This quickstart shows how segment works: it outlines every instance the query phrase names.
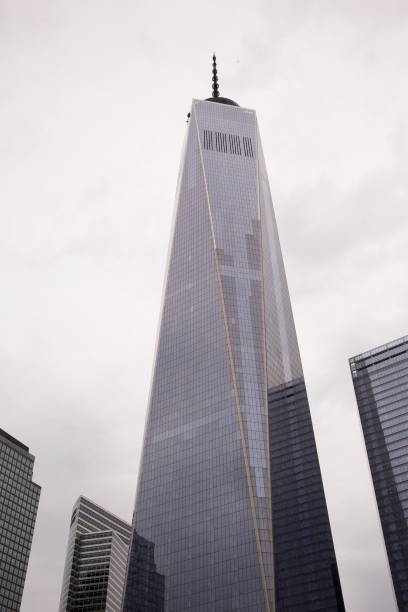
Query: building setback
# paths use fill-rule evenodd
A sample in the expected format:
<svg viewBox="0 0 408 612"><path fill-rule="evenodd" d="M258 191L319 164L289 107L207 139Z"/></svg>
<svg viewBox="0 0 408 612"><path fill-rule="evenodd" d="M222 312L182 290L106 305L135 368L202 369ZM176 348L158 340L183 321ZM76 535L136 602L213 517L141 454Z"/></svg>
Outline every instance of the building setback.
<svg viewBox="0 0 408 612"><path fill-rule="evenodd" d="M192 101L176 197L176 210L134 517L134 535L130 553L124 612L144 610L144 601L132 593L131 580L137 565L138 537L142 537L153 543L155 564L164 581L164 606L164 612L262 612L337 612L344 609L335 555L284 268L255 111L219 96L216 67L213 63L213 98Z"/></svg>
<svg viewBox="0 0 408 612"><path fill-rule="evenodd" d="M73 508L71 519L62 588L59 610L63 612L119 612L121 607L127 558L131 533L131 526L127 523L81 495Z"/></svg>
<svg viewBox="0 0 408 612"><path fill-rule="evenodd" d="M20 608L33 535L37 512L41 488L32 481L34 461L34 456L29 453L29 448L4 431L0 428L0 610L10 612L18 611Z"/></svg>
<svg viewBox="0 0 408 612"><path fill-rule="evenodd" d="M407 336L351 358L350 366L368 457L392 577L399 611L408 611L408 372L408 336Z"/></svg>

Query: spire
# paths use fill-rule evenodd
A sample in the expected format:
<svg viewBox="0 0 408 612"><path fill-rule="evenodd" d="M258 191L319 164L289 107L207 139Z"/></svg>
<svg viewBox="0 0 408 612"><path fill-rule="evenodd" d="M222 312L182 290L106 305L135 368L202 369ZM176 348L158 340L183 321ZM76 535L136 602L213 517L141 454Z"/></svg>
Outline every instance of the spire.
<svg viewBox="0 0 408 612"><path fill-rule="evenodd" d="M213 55L212 74L213 74L212 79L212 97L206 99L206 101L214 102L222 104L232 105L235 106L240 106L235 102L227 98L221 97L219 91L218 79L216 57L215 52Z"/></svg>
<svg viewBox="0 0 408 612"><path fill-rule="evenodd" d="M213 62L212 67L213 65L212 74L213 72L212 83L212 97L214 98L218 98L219 96L219 89L217 71L216 56L214 52L213 57Z"/></svg>

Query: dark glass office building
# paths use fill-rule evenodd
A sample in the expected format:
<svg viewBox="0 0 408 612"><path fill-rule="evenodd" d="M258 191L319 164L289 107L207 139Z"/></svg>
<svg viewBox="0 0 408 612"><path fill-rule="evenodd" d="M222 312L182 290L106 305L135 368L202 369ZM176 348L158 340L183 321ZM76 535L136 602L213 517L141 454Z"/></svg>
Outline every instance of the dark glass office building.
<svg viewBox="0 0 408 612"><path fill-rule="evenodd" d="M298 612L343 610L340 585L292 313L255 111L218 96L217 86L211 100L193 100L179 175L174 224L134 517L135 536L130 549L128 572L131 577L137 562L137 544L139 535L153 543L156 571L163 576L164 612ZM131 595L128 580L124 611L133 612L148 610L142 598Z"/></svg>
<svg viewBox="0 0 408 612"><path fill-rule="evenodd" d="M122 601L127 559L132 527L127 523L85 497L80 496L72 511L59 611L64 612L120 612Z"/></svg>
<svg viewBox="0 0 408 612"><path fill-rule="evenodd" d="M140 536L135 532L133 536L132 559L132 564L127 576L127 584L126 595L123 608L123 612L131 611L135 609L141 612L164 612L164 576L158 573L155 561L154 551L155 547L153 543ZM134 608L137 601L138 605Z"/></svg>
<svg viewBox="0 0 408 612"><path fill-rule="evenodd" d="M408 336L402 338L361 354L350 359L350 365L374 488L399 611L408 611L408 375Z"/></svg>
<svg viewBox="0 0 408 612"><path fill-rule="evenodd" d="M29 448L0 428L0 611L19 612L21 603L37 512L41 488L32 481L34 461L34 456L29 453Z"/></svg>

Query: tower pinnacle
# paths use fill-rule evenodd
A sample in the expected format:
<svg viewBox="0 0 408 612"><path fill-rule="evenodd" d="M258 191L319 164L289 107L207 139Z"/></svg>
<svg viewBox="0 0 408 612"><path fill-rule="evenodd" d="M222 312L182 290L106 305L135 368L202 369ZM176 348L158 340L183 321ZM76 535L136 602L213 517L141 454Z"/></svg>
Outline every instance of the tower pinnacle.
<svg viewBox="0 0 408 612"><path fill-rule="evenodd" d="M213 62L212 67L213 65L212 74L213 72L212 83L212 97L214 98L218 98L219 96L219 91L218 78L217 71L216 56L214 52L213 57Z"/></svg>
<svg viewBox="0 0 408 612"><path fill-rule="evenodd" d="M219 92L218 75L216 59L215 51L212 58L213 59L212 70L212 96L205 101L215 102L228 105L239 106L236 102L227 98L221 97Z"/></svg>

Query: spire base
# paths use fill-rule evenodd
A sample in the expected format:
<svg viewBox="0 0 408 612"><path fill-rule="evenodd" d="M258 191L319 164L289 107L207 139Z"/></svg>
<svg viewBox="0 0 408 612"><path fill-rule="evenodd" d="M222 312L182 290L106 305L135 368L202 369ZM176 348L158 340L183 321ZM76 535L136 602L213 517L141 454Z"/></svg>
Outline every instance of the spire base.
<svg viewBox="0 0 408 612"><path fill-rule="evenodd" d="M217 97L213 97L205 99L205 101L208 101L222 104L231 105L238 107L239 107L239 104L232 100L224 97L219 96Z"/></svg>

